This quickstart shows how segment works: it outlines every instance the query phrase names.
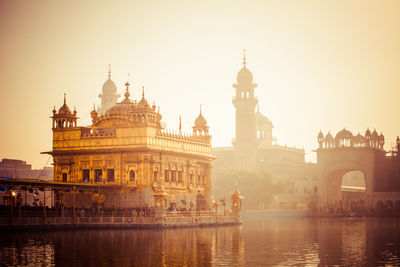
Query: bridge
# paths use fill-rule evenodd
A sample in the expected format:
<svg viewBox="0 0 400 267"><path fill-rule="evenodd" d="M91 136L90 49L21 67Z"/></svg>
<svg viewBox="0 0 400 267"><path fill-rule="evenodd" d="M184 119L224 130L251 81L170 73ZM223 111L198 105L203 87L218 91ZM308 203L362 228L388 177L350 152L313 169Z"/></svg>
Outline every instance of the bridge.
<svg viewBox="0 0 400 267"><path fill-rule="evenodd" d="M383 134L379 135L375 129L372 133L368 128L364 136L359 133L355 136L349 131L343 128L334 138L330 132L325 135L321 132L318 134L317 165L318 189L318 214L323 214L340 212L351 209L360 213L371 214L400 214L400 140L397 136L397 151L387 152L383 149L385 141ZM344 199L342 189L343 175L354 171L360 171L364 177L365 187L365 192L360 192L351 199Z"/></svg>

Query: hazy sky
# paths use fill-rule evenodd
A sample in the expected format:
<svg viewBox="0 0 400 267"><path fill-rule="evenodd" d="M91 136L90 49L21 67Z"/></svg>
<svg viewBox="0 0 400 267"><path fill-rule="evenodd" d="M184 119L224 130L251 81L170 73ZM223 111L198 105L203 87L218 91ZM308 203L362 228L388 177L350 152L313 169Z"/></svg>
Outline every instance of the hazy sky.
<svg viewBox="0 0 400 267"><path fill-rule="evenodd" d="M280 144L306 148L307 159L315 158L310 151L318 146L316 137L319 130L336 132L345 127L354 133L366 131L367 126L385 134L386 149L390 149L396 136L400 134L400 104L400 1L281 1L39 1L2 1L0 3L0 126L0 157L23 159L41 169L49 156L38 153L51 150L52 133L50 116L54 104L57 109L63 104L63 93L67 92L67 101L71 109L76 106L80 125L90 125L90 111L94 103L100 104L98 96L107 77L108 64L112 64L112 77L121 93L130 72L134 98L138 99L144 85L146 97L160 106L164 121L169 129L177 129L181 113L183 130L189 132L201 104L212 134L214 146L229 146L234 135L235 115L231 100L234 93L232 86L242 65L242 50L246 48L248 65L258 86L255 91L260 103L260 111L272 121L275 127L273 132Z"/></svg>

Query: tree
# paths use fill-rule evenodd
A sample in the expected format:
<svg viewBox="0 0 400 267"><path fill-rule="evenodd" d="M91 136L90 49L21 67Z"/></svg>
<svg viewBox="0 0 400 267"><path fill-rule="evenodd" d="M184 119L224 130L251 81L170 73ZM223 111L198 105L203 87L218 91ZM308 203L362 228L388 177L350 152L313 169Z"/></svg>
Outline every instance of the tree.
<svg viewBox="0 0 400 267"><path fill-rule="evenodd" d="M213 193L217 198L218 200L226 198L228 200L236 187L240 192L244 198L243 203L243 207L247 209L258 209L263 206L267 207L271 199L273 194L285 193L286 189L283 183L275 180L269 172L263 169L250 169L242 170L231 168L217 170L214 179Z"/></svg>

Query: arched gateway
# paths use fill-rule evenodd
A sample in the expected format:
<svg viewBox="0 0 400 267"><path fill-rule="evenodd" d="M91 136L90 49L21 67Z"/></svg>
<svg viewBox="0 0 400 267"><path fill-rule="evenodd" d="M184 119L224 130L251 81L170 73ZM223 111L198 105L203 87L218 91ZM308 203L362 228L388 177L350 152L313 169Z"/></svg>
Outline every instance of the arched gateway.
<svg viewBox="0 0 400 267"><path fill-rule="evenodd" d="M318 135L319 148L317 150L318 203L319 213L331 212L334 210L343 210L345 205L350 210L350 203L345 203L342 193L342 182L344 174L354 171L358 171L363 174L365 182L365 193L358 195L355 199L357 206L359 212L374 212L395 213L396 209L389 203L397 203L400 199L400 152L400 141L398 137L397 142L397 151L393 151L388 157L386 152L383 148L385 140L382 134L378 135L376 131L371 132L367 130L364 137L359 134L354 136L350 131L344 129L338 132L334 139L330 132L325 136L321 131Z"/></svg>

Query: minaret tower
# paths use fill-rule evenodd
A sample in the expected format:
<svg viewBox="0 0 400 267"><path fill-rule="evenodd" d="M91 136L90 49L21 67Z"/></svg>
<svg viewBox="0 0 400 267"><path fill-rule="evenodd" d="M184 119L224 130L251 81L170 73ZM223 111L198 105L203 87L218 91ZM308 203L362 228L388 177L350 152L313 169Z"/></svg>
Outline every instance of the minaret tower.
<svg viewBox="0 0 400 267"><path fill-rule="evenodd" d="M110 108L114 106L117 102L118 97L121 95L117 94L117 88L115 84L111 79L111 65L109 65L108 78L108 79L103 85L102 90L102 94L99 94L99 99L100 97L101 101L100 113L103 114Z"/></svg>
<svg viewBox="0 0 400 267"><path fill-rule="evenodd" d="M235 165L239 168L254 168L256 165L256 156L257 138L256 133L255 110L258 100L254 95L254 88L258 85L253 82L253 76L246 66L247 62L246 61L245 51L244 50L243 66L237 75L237 83L233 84L233 86L236 90L236 96L234 97L232 102L236 109L236 135L234 143L235 155Z"/></svg>

